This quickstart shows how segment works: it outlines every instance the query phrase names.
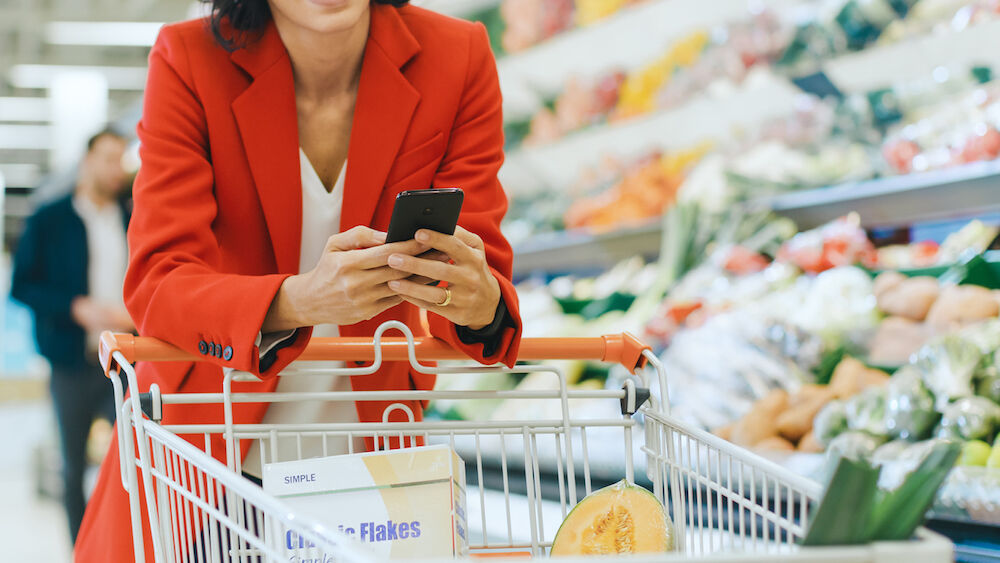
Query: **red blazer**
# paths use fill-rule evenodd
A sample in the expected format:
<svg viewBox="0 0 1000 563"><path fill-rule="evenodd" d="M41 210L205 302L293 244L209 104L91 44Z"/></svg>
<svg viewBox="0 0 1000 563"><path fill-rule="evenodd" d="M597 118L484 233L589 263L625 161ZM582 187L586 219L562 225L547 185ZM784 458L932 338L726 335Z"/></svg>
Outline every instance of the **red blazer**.
<svg viewBox="0 0 1000 563"><path fill-rule="evenodd" d="M291 62L273 23L248 47L229 53L216 43L203 19L164 27L151 53L143 119L138 127L142 165L134 187L135 208L129 232L130 262L124 299L141 334L162 339L203 357L205 361L138 365L141 392L155 381L163 392L220 392L223 366L261 375L263 383L234 384L234 391L271 391L278 384L275 375L300 354L310 337L311 329L300 330L293 345L278 352L276 363L260 373L255 338L282 280L298 270L301 229L301 194L296 107ZM501 99L495 64L484 27L415 8L372 5L371 25L363 62L350 141L341 230L360 225L386 230L396 194L407 189L458 186L467 192L459 224L481 236L510 313L519 321L516 294L510 281L512 252L498 228L508 203L496 176L503 158ZM112 444L86 514L75 550L76 561L126 561L133 557L127 499L120 483L117 444ZM429 331L480 362L514 364L521 330L507 329L495 356L483 358L481 345L462 344L450 322L431 313ZM377 375L351 378L354 390L432 388L433 377L414 373L405 364L387 364ZM404 303L366 322L340 328L344 336L369 336L385 320L399 319L421 335L419 309ZM222 406L192 405L165 409L163 424L222 422ZM237 423L257 423L266 411L266 404L243 404L234 410ZM380 421L385 402L358 402L360 421ZM224 460L224 443L219 437L212 442L213 455ZM219 352L215 356L198 352L202 341ZM191 442L204 449L204 438L191 436Z"/></svg>

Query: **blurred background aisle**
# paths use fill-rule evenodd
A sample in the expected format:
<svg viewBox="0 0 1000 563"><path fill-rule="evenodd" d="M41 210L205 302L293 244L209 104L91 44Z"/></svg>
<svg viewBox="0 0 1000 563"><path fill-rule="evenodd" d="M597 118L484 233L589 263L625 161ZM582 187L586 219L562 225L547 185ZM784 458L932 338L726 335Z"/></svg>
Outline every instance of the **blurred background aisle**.
<svg viewBox="0 0 1000 563"><path fill-rule="evenodd" d="M39 446L53 440L52 415L48 403L42 396L15 402L4 401L0 407L0 451L5 452L0 458L0 497L3 507L0 511L0 551L4 561L33 561L39 563L59 563L69 561L71 552L62 503L49 495L40 499L37 470L39 463Z"/></svg>

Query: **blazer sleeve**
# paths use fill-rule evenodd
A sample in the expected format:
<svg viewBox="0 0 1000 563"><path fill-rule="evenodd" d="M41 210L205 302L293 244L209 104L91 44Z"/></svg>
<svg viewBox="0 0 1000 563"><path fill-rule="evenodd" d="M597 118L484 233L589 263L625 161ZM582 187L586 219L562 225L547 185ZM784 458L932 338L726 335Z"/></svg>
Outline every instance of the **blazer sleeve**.
<svg viewBox="0 0 1000 563"><path fill-rule="evenodd" d="M465 343L457 334L455 325L439 315L428 313L430 332L480 362L489 364L500 362L512 367L516 359L522 331L516 292L511 281L512 263L512 249L500 230L500 224L507 208L507 198L497 177L503 158L502 102L497 72L485 27L478 23L470 37L468 64L464 88L446 152L433 181L436 187L461 187L466 193L459 224L483 239L488 262L500 286L502 298L512 322L505 327L493 354L485 357L482 343Z"/></svg>
<svg viewBox="0 0 1000 563"><path fill-rule="evenodd" d="M78 296L57 285L52 284L47 273L46 262L51 260L47 257L44 234L47 230L45 224L45 217L40 213L35 213L28 220L18 243L17 251L14 256L11 284L11 296L29 307L38 316L71 319L71 305L74 298Z"/></svg>
<svg viewBox="0 0 1000 563"><path fill-rule="evenodd" d="M214 192L214 175L210 157L206 117L195 89L182 35L165 26L151 52L143 114L137 130L142 164L134 185L134 206L128 233L130 260L124 287L125 303L141 335L160 338L218 365L242 370L264 377L274 376L304 349L312 329L298 330L295 343L279 350L274 360L262 372L256 340L267 312L287 274L261 275L240 275L222 271L219 245L211 227L218 210Z"/></svg>

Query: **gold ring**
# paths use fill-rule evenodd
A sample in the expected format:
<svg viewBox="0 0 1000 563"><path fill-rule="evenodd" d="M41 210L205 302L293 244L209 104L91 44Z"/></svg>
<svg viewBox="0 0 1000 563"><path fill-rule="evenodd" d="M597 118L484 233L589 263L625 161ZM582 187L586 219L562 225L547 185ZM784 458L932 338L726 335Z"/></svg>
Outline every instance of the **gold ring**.
<svg viewBox="0 0 1000 563"><path fill-rule="evenodd" d="M449 288L443 288L445 292L445 299L441 302L435 305L439 307L444 307L450 304L452 300L452 293Z"/></svg>

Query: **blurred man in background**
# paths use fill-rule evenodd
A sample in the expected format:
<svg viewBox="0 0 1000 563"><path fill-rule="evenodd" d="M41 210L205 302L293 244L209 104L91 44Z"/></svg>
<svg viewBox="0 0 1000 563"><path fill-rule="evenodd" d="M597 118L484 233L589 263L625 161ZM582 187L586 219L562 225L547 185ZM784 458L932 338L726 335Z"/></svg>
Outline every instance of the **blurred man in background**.
<svg viewBox="0 0 1000 563"><path fill-rule="evenodd" d="M113 389L98 367L97 348L99 333L104 330L131 331L134 327L123 305L122 290L127 261L126 230L129 214L122 197L127 177L121 164L127 141L112 130L104 130L89 140L74 188L70 194L40 207L28 221L19 241L14 259L11 295L33 310L38 348L51 364L50 388L59 427L63 467L64 497L71 537L74 542L84 513L85 503L83 487L88 435L94 420L100 416L114 422Z"/></svg>

